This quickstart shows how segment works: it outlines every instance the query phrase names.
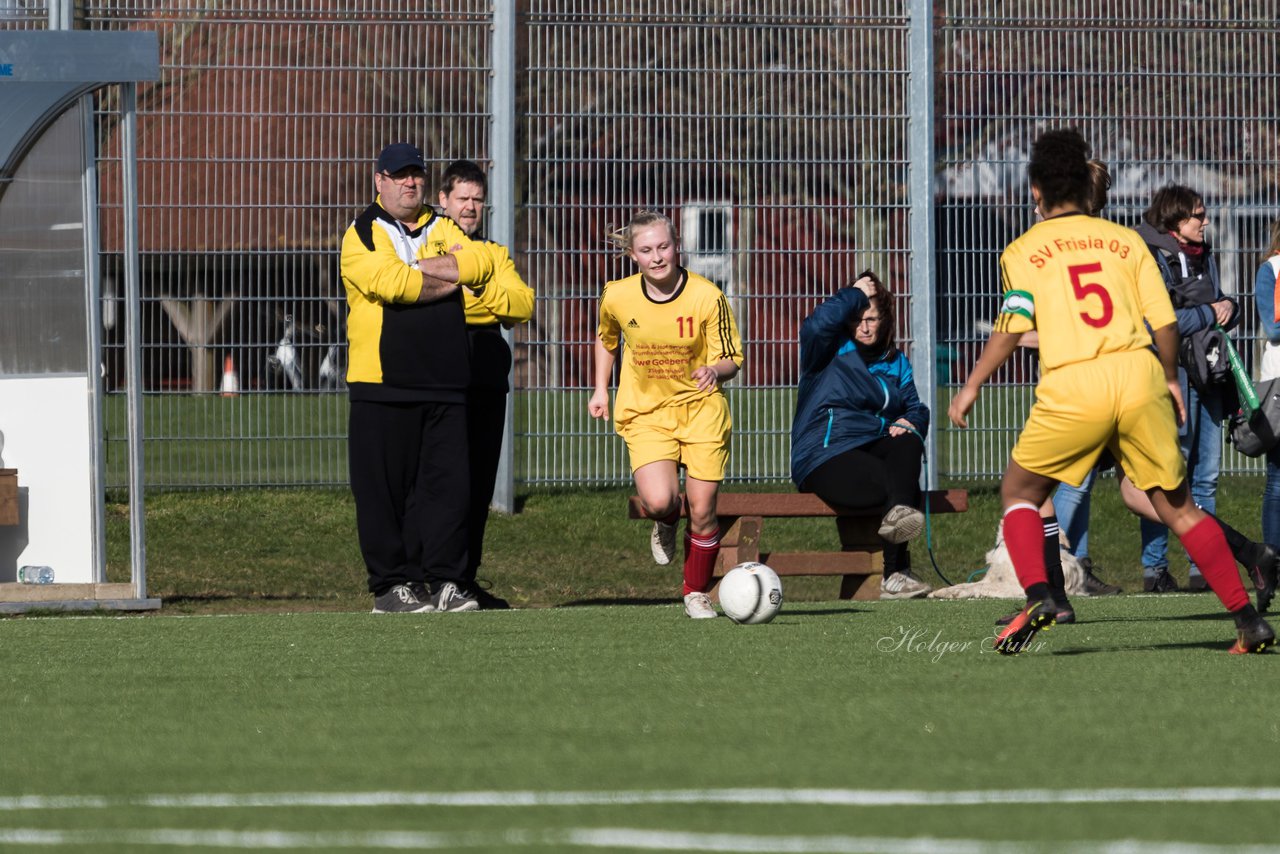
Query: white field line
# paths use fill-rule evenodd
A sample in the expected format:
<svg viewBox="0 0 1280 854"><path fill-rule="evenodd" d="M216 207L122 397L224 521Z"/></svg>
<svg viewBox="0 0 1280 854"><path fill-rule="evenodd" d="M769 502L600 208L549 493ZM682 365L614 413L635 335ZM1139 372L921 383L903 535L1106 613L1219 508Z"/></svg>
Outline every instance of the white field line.
<svg viewBox="0 0 1280 854"><path fill-rule="evenodd" d="M554 831L449 834L416 832L350 833L301 833L278 831L191 830L181 829L75 831L39 829L0 830L0 843L8 848L19 846L82 845L151 845L252 850L318 849L403 850L457 850L476 847L550 847L557 851L567 848L628 848L659 851L760 852L810 854L1019 854L1045 847L1023 842L922 837L901 839L887 837L764 835L697 833L620 828L585 828ZM1190 843L1121 840L1071 845L1071 850L1080 854L1276 854L1277 846L1225 846Z"/></svg>
<svg viewBox="0 0 1280 854"><path fill-rule="evenodd" d="M456 807L537 807L666 804L741 804L847 806L852 807L1019 805L1054 805L1107 803L1280 803L1280 788L1199 788L1131 789L1124 788L1055 790L1051 789L938 791L920 790L794 789L761 788L591 791L341 792L229 794L143 795L128 797L35 795L0 798L0 811L141 808L249 808L413 806Z"/></svg>

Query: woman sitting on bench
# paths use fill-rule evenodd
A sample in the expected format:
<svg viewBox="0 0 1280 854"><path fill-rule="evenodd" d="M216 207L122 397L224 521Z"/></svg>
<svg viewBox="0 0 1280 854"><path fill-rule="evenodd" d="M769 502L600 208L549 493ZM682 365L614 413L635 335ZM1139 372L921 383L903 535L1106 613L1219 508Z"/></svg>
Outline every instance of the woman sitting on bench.
<svg viewBox="0 0 1280 854"><path fill-rule="evenodd" d="M893 296L873 272L865 270L851 286L843 288L818 306L802 325L800 337L801 377L792 434L791 477L802 492L812 492L837 510L884 514L878 533L885 542L882 599L908 599L927 595L932 588L912 575L906 542L922 533L925 519L920 509L919 480L930 413L917 394L910 362L895 346Z"/></svg>

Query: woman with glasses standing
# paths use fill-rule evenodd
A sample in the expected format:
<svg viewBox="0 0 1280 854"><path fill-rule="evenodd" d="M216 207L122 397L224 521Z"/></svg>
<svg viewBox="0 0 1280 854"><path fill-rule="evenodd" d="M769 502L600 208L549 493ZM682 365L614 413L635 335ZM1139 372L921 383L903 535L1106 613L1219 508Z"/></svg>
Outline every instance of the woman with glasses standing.
<svg viewBox="0 0 1280 854"><path fill-rule="evenodd" d="M1188 416L1179 433L1181 449L1186 459L1191 496L1198 506L1212 514L1216 509L1216 493L1221 461L1222 421L1238 406L1234 385L1226 368L1226 352L1216 355L1224 382L1205 382L1201 378L1206 372L1205 355L1213 352L1212 334L1216 325L1227 331L1237 326L1239 314L1236 302L1223 294L1215 257L1206 239L1207 212L1201 194L1185 186L1171 185L1156 191L1137 231L1154 256L1175 310L1181 346L1178 373ZM1168 571L1168 528L1145 519L1141 521L1144 588L1155 593L1179 589ZM1192 590L1208 589L1199 568L1192 561L1187 587Z"/></svg>
<svg viewBox="0 0 1280 854"><path fill-rule="evenodd" d="M909 359L895 346L893 296L875 274L869 270L818 306L802 325L800 336L801 376L792 433L791 477L802 492L811 492L838 509L882 514L879 536L885 541L882 599L905 599L927 595L932 588L912 575L906 543L924 530L919 481L930 412L918 396Z"/></svg>

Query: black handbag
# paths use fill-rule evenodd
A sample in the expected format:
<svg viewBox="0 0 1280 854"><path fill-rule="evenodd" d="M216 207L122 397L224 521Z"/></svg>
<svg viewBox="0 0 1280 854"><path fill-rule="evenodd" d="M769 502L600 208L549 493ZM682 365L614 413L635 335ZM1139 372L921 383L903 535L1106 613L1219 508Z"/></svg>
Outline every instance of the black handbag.
<svg viewBox="0 0 1280 854"><path fill-rule="evenodd" d="M1280 440L1280 377L1256 384L1256 391L1260 406L1248 419L1240 412L1231 417L1229 425L1231 441L1240 453L1250 457L1259 457L1275 447Z"/></svg>

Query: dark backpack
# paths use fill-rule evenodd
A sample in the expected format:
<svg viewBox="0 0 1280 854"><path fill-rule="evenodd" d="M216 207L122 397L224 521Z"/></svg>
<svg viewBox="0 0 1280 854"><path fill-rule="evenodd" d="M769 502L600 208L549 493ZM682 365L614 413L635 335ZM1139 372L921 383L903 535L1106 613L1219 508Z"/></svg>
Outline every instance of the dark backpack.
<svg viewBox="0 0 1280 854"><path fill-rule="evenodd" d="M1240 453L1250 457L1259 457L1280 443L1280 377L1257 384L1256 391L1260 406L1247 421L1241 412L1234 415L1230 418L1229 428L1231 441Z"/></svg>
<svg viewBox="0 0 1280 854"><path fill-rule="evenodd" d="M1233 382L1227 351L1226 334L1218 327L1197 331L1181 339L1179 354L1180 365L1185 369L1189 382L1201 396L1223 391L1226 386L1221 385Z"/></svg>
<svg viewBox="0 0 1280 854"><path fill-rule="evenodd" d="M1211 327L1184 337L1180 341L1179 364L1186 371L1189 383L1202 397L1224 391L1223 384L1232 382L1224 331ZM1178 263L1173 253L1164 247L1150 246L1175 309L1209 304L1219 297L1208 267L1202 275L1186 279L1175 273L1174 264ZM1234 409L1236 405L1232 400L1230 408Z"/></svg>

